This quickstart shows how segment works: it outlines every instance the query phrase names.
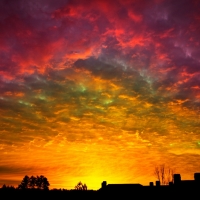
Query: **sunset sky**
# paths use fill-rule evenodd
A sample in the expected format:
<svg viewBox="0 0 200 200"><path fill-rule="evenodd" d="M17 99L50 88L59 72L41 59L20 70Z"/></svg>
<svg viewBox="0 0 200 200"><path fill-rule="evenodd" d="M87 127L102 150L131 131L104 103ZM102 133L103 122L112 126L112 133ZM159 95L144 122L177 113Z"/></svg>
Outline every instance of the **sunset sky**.
<svg viewBox="0 0 200 200"><path fill-rule="evenodd" d="M0 0L0 178L0 187L4 184L17 186L25 175L45 175L51 184L50 188L61 188L72 189L80 181L87 184L88 189L100 189L102 180L110 183L140 183L146 186L151 181L156 181L153 172L156 165L165 164L175 169L175 173L181 173L182 179L193 179L193 174L200 171L200 0L194 0L19 0Z"/></svg>

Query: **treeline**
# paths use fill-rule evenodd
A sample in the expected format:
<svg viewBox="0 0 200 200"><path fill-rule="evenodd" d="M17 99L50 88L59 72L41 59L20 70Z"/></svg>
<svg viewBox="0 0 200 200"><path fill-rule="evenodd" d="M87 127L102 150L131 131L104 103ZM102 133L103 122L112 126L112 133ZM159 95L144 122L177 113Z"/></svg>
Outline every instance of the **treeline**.
<svg viewBox="0 0 200 200"><path fill-rule="evenodd" d="M46 177L42 175L38 176L30 176L30 177L26 175L22 180L20 184L15 188L14 186L5 185L5 183L2 187L2 189L34 189L45 190L49 190L50 183ZM76 190L87 190L87 186L84 182L84 185L81 181L76 184L74 188ZM63 191L65 190L67 189L63 189Z"/></svg>
<svg viewBox="0 0 200 200"><path fill-rule="evenodd" d="M5 183L2 187L2 189L36 189L45 190L49 190L50 183L49 183L48 179L44 176L43 175L37 176L32 176L30 177L26 175L26 177L25 175L21 182L18 186L18 187L15 188L14 186L6 186Z"/></svg>

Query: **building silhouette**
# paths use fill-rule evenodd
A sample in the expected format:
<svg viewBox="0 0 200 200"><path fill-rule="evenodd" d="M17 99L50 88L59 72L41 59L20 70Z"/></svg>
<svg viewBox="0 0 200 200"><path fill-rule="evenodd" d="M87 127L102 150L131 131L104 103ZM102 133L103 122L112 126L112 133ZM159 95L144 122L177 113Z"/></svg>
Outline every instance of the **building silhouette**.
<svg viewBox="0 0 200 200"><path fill-rule="evenodd" d="M194 173L194 180L182 180L180 174L173 174L173 182L171 182L167 185L161 185L159 181L154 182L150 182L149 185L145 186L137 183L133 184L127 183L129 184L109 184L105 181L102 182L100 189L96 191L90 190L67 190L55 189L50 190L26 189L16 189L8 187L4 187L0 188L0 200L2 196L7 198L5 199L27 199L28 196L34 199L43 199L41 200L48 199L81 199L79 198L88 199L106 199L110 196L110 199L152 199L156 200L165 199L199 199L200 193L200 173Z"/></svg>
<svg viewBox="0 0 200 200"><path fill-rule="evenodd" d="M174 184L173 184L174 186L185 187L193 187L200 186L200 173L194 173L194 180L181 180L181 175L179 174L174 174Z"/></svg>
<svg viewBox="0 0 200 200"><path fill-rule="evenodd" d="M174 186L183 186L181 187L188 186L186 187L200 186L200 173L194 173L194 180L181 180L181 175L179 174L173 174L174 182L169 182L169 184L167 185L162 185L161 186L160 181L156 181L155 184L156 187L164 187L169 186L167 187ZM105 182L104 180L101 185L101 190L110 190L122 188L129 188L129 189L133 188L137 188L142 186L144 187L148 187L137 183L138 184L107 184L106 180ZM150 187L153 187L155 183L151 182L149 184Z"/></svg>
<svg viewBox="0 0 200 200"><path fill-rule="evenodd" d="M102 184L102 188L101 186L100 190L107 191L114 191L112 192L117 191L126 191L126 192L137 189L137 188L141 188L143 186L140 184L108 184L108 186L106 181L103 181Z"/></svg>
<svg viewBox="0 0 200 200"><path fill-rule="evenodd" d="M151 181L148 186L144 186L140 184L109 184L105 181L102 182L101 187L98 191L102 196L102 198L106 197L108 195L112 195L112 197L116 197L116 198L120 196L124 199L128 198L129 196L132 197L138 197L141 199L147 199L151 198L156 199L162 199L163 197L167 199L196 199L197 195L198 197L200 193L200 173L195 173L194 176L194 180L182 180L180 174L174 174L173 179L174 177L174 181L169 183L168 185L162 185L161 186L160 181L156 181L155 184Z"/></svg>

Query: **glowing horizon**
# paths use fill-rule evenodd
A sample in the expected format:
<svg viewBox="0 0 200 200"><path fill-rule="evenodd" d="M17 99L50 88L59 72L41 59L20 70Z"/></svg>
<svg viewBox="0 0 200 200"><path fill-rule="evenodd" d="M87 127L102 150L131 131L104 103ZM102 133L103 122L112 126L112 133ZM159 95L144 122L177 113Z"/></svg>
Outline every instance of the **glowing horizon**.
<svg viewBox="0 0 200 200"><path fill-rule="evenodd" d="M71 189L80 181L87 184L88 189L97 189L101 187L101 182L105 180L109 183L140 183L144 185L156 180L153 174L154 166L164 163L175 169L175 173L180 173L183 179L193 179L193 173L200 171L198 160L200 156L200 62L199 55L200 49L199 32L200 14L199 16L200 2L193 0L170 1L164 0L155 0L150 2L146 0L90 1L67 0L47 1L27 1L20 0L16 1L0 1L0 113L0 185L7 184L17 186L25 175L43 175L47 177L50 183L50 188L62 188Z"/></svg>

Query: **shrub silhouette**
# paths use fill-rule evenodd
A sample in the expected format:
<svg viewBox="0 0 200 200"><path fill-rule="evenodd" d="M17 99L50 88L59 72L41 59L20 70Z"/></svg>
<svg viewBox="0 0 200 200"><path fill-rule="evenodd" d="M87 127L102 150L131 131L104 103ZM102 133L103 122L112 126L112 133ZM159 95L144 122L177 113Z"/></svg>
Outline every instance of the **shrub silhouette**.
<svg viewBox="0 0 200 200"><path fill-rule="evenodd" d="M82 184L81 180L75 187L75 190L87 190L87 188L86 184Z"/></svg>
<svg viewBox="0 0 200 200"><path fill-rule="evenodd" d="M15 189L15 187L11 185L11 186L3 184L2 189L5 190L10 189L8 190L12 189L11 190Z"/></svg>

